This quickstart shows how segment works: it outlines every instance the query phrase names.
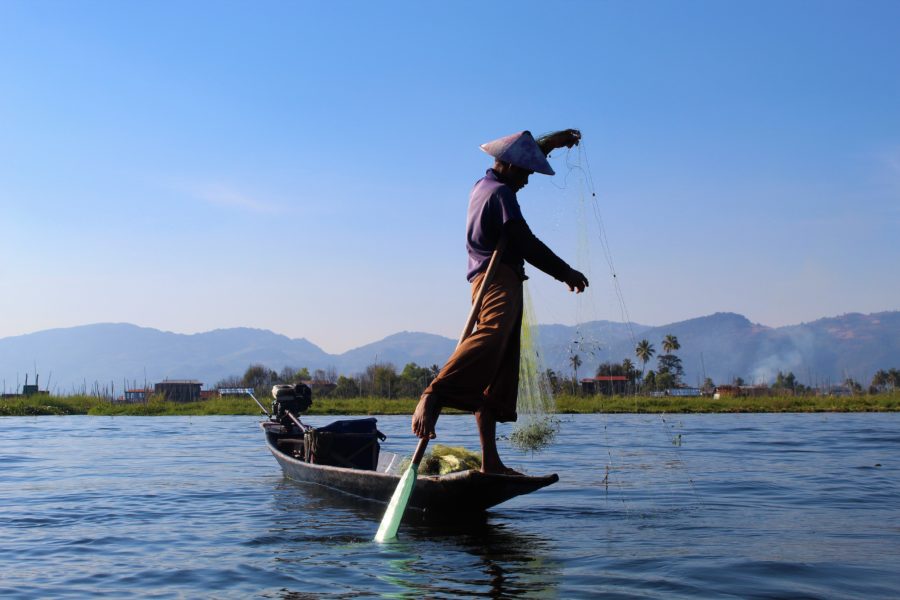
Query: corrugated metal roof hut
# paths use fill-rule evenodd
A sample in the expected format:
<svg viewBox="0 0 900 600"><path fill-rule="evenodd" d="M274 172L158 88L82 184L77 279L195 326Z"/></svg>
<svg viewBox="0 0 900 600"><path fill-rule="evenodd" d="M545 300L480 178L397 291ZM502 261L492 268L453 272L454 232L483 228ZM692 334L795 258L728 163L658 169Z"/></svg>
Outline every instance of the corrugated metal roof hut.
<svg viewBox="0 0 900 600"><path fill-rule="evenodd" d="M168 401L177 402L190 402L199 401L202 383L194 380L167 380L154 385L154 392L158 394L163 394Z"/></svg>

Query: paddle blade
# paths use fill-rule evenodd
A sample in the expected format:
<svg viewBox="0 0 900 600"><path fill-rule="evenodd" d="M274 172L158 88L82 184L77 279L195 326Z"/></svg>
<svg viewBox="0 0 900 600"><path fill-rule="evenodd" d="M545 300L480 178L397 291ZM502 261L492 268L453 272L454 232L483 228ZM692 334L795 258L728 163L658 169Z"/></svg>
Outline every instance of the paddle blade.
<svg viewBox="0 0 900 600"><path fill-rule="evenodd" d="M401 521L416 481L418 465L412 463L401 478L389 503L374 540L379 543L395 539Z"/></svg>

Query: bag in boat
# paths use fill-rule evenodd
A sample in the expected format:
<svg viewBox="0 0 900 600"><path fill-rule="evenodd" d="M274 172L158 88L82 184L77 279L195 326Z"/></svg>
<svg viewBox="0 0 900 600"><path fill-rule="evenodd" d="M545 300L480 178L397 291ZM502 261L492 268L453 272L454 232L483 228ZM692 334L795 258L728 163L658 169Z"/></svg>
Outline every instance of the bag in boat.
<svg viewBox="0 0 900 600"><path fill-rule="evenodd" d="M380 449L380 441L384 441L387 437L377 429L375 418L336 421L324 427L307 429L304 436L307 463L335 466L364 470L376 470Z"/></svg>

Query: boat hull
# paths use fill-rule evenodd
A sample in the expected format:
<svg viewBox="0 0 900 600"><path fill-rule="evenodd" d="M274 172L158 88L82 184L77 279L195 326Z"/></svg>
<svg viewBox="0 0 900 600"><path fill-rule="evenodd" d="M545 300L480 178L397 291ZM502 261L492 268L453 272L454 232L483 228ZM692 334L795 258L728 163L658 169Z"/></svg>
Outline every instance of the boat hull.
<svg viewBox="0 0 900 600"><path fill-rule="evenodd" d="M512 475L484 474L479 471L469 470L441 476L418 476L408 507L426 511L476 512L480 512L520 495L531 493L559 481L556 474L538 477ZM284 453L267 437L267 446L281 467L285 476L291 480L323 486L362 498L387 504L394 492L401 477L397 474L307 463Z"/></svg>

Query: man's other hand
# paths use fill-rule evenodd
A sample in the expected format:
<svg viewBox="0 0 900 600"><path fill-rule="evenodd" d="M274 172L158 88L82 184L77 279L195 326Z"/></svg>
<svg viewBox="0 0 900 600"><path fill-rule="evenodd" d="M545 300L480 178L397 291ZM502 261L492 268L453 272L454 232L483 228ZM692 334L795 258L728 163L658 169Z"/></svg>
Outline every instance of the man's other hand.
<svg viewBox="0 0 900 600"><path fill-rule="evenodd" d="M567 129L540 137L538 141L539 146L545 154L549 154L552 150L564 147L570 148L575 145L579 144L581 137L580 131L573 129Z"/></svg>
<svg viewBox="0 0 900 600"><path fill-rule="evenodd" d="M580 272L571 268L563 281L569 287L570 291L578 293L583 292L585 288L589 286L587 278Z"/></svg>

